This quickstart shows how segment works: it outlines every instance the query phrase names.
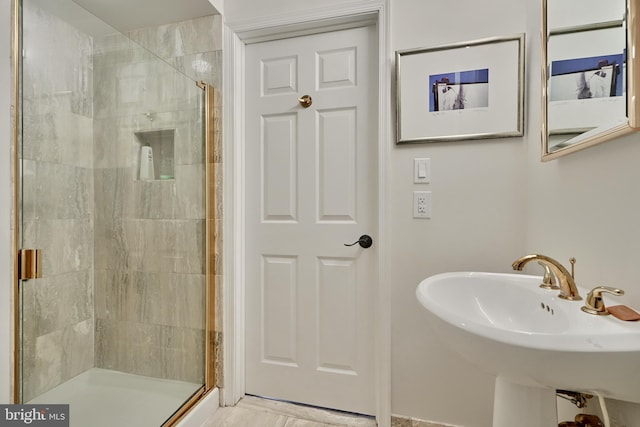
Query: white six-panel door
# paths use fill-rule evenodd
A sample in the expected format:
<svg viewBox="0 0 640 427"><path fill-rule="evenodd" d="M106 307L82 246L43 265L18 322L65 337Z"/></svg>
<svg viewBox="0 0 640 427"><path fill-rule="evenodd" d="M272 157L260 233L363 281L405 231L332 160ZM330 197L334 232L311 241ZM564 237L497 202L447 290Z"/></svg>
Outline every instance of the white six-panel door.
<svg viewBox="0 0 640 427"><path fill-rule="evenodd" d="M246 129L245 181L246 315L246 393L367 414L375 414L373 334L377 255L375 232L377 228L377 70L373 55L377 50L374 27L364 27L248 45L246 52ZM358 245L347 247L343 243L354 243L363 233L373 237L373 246L365 250ZM305 95L312 96L312 105L305 109L297 99Z"/></svg>

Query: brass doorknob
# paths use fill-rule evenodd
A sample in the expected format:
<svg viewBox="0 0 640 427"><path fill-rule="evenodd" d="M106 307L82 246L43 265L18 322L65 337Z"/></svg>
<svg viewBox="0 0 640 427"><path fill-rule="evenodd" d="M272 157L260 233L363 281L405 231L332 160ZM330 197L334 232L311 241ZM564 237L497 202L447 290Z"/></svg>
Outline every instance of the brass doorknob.
<svg viewBox="0 0 640 427"><path fill-rule="evenodd" d="M307 108L312 105L312 97L308 95L301 96L303 97L298 98L298 100L300 104L303 108Z"/></svg>

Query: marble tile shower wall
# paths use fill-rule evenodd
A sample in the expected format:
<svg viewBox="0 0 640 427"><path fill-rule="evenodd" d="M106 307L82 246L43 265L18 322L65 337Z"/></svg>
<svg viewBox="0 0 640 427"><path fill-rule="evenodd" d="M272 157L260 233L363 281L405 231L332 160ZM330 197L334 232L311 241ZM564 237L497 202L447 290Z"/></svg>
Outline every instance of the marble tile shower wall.
<svg viewBox="0 0 640 427"><path fill-rule="evenodd" d="M221 132L222 102L222 18L219 14L191 20L132 31L127 34L129 38L162 59L193 80L205 82L217 89L215 100L215 145L218 149L209 161L217 164L214 187L217 194L222 194L222 152ZM215 231L217 238L212 261L215 265L217 302L215 328L215 353L216 383L220 388L224 385L222 351L223 353L222 318L222 255L222 198L219 196L216 211Z"/></svg>
<svg viewBox="0 0 640 427"><path fill-rule="evenodd" d="M127 34L129 38L164 60L194 80L199 81L204 81L216 88L221 88L222 80L221 65L222 57L222 19L220 15L214 15L196 19L154 27L131 31Z"/></svg>
<svg viewBox="0 0 640 427"><path fill-rule="evenodd" d="M220 39L221 30L219 17L211 17L132 32L128 36L143 45L144 49L121 34L94 41L94 117L95 255L96 366L131 373L201 383L204 377L204 217L204 193L205 171L201 108L202 92L184 73L195 79L219 83L221 66ZM174 128L174 180L142 181L138 180L140 143L134 133ZM174 65L183 64L179 73L149 53L162 54L164 61Z"/></svg>
<svg viewBox="0 0 640 427"><path fill-rule="evenodd" d="M43 278L23 282L23 396L26 401L94 366L93 249L94 208L92 112L92 39L61 20L25 2L24 13L23 131L22 158L23 191L22 208L22 231L23 247L37 247L43 250Z"/></svg>

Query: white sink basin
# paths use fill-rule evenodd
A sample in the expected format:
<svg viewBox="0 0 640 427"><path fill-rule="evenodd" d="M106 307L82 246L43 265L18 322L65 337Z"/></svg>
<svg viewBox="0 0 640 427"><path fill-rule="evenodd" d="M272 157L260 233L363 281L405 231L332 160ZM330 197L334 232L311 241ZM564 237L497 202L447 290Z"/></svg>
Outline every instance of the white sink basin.
<svg viewBox="0 0 640 427"><path fill-rule="evenodd" d="M585 301L569 301L558 298L558 291L538 288L542 277L516 274L478 273L461 272L435 275L422 281L416 291L418 299L425 309L431 324L450 346L470 362L512 383L551 389L564 389L586 392L627 401L640 402L640 322L623 322L611 316L596 316L585 313L580 309ZM616 298L605 296L606 305L616 305ZM584 299L589 291L581 288L580 292Z"/></svg>

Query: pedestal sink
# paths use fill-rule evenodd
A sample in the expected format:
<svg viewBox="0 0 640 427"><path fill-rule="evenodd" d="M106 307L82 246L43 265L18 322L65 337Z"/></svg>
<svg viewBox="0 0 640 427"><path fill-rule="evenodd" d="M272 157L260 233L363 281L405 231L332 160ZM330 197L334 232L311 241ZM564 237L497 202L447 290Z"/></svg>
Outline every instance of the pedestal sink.
<svg viewBox="0 0 640 427"><path fill-rule="evenodd" d="M583 301L569 301L558 298L558 290L540 289L541 277L515 274L460 272L439 274L423 280L416 290L417 298L425 309L430 324L454 350L474 365L497 376L496 382L493 427L548 427L556 424L555 389L567 389L640 403L640 323L620 321L612 316L595 316L582 312ZM527 423L522 414L539 416ZM589 290L578 289L584 297Z"/></svg>

